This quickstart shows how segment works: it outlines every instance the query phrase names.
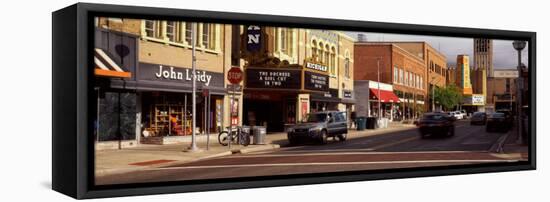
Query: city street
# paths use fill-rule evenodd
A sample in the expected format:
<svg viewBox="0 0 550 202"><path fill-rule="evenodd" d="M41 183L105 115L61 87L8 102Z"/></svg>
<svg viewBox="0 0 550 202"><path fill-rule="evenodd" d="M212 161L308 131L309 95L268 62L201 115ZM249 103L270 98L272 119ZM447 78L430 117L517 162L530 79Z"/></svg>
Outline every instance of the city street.
<svg viewBox="0 0 550 202"><path fill-rule="evenodd" d="M168 167L146 169L129 173L109 175L96 178L96 184L112 184L185 180L196 179L208 179L253 176L278 175L340 171L365 170L397 168L487 163L504 162L511 162L528 159L526 154L518 153L498 154L493 152L495 145L508 133L485 133L485 126L471 126L468 121L456 121L456 134L451 137L433 137L421 139L416 128L412 128L402 131L364 137L355 138L351 137L345 142L331 141L325 145L307 144L295 146L289 146L287 142L278 142L282 147L276 150L234 155L191 162L179 165L172 165Z"/></svg>

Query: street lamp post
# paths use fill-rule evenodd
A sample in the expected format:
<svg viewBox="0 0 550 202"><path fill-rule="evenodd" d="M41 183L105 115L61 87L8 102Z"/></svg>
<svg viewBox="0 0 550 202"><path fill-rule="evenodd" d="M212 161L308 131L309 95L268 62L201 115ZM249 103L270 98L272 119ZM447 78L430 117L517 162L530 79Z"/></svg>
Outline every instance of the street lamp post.
<svg viewBox="0 0 550 202"><path fill-rule="evenodd" d="M381 111L382 113L381 108L381 100L380 96L381 98L380 91L380 58L377 58L377 71L378 93L378 120L382 119L381 118L381 114L382 116Z"/></svg>
<svg viewBox="0 0 550 202"><path fill-rule="evenodd" d="M525 47L527 42L523 41L514 41L513 44L514 49L518 51L518 64L517 68L518 70L517 87L516 91L517 91L516 99L517 101L516 105L517 105L517 120L518 128L517 126L518 132L518 141L519 143L523 143L522 126L522 89L521 91L522 77L521 52Z"/></svg>
<svg viewBox="0 0 550 202"><path fill-rule="evenodd" d="M192 94L192 130L191 135L192 133L191 144L187 151L195 152L201 150L197 147L196 142L196 28L197 24L196 23L192 23L192 33L191 37L192 45Z"/></svg>
<svg viewBox="0 0 550 202"><path fill-rule="evenodd" d="M432 81L432 112L436 111L435 110L435 85L433 84L435 79L435 77L433 76L431 77Z"/></svg>

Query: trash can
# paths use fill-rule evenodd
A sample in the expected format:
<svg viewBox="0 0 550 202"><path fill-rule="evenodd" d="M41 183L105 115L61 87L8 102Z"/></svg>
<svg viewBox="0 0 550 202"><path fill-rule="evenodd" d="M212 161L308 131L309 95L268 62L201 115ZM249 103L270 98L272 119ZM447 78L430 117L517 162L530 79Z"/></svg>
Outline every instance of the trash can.
<svg viewBox="0 0 550 202"><path fill-rule="evenodd" d="M254 126L252 132L253 130L253 144L265 144L266 128L267 127L261 126Z"/></svg>
<svg viewBox="0 0 550 202"><path fill-rule="evenodd" d="M387 128L388 123L388 119L386 118L380 118L378 121L378 127L376 128Z"/></svg>
<svg viewBox="0 0 550 202"><path fill-rule="evenodd" d="M246 126L244 124L241 128L241 132L247 134L249 135L247 136L245 136L241 137L245 139L239 139L239 143L245 145L246 145L250 144L250 140L251 130L250 126ZM241 138L240 136L239 138Z"/></svg>
<svg viewBox="0 0 550 202"><path fill-rule="evenodd" d="M369 129L375 129L377 124L376 117L367 117L366 122L366 128Z"/></svg>
<svg viewBox="0 0 550 202"><path fill-rule="evenodd" d="M357 130L360 131L365 130L366 126L366 117L357 117L356 122L357 120Z"/></svg>

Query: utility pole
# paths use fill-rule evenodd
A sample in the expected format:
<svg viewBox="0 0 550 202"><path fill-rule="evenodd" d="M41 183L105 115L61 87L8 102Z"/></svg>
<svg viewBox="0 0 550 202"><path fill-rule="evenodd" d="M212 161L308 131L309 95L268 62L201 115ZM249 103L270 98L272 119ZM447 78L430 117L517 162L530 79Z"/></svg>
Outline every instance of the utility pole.
<svg viewBox="0 0 550 202"><path fill-rule="evenodd" d="M380 92L381 94L380 89L380 57L378 57L377 60L377 71L378 93L378 120L382 119L381 118L381 114L382 116L381 111L382 113L381 108L381 100L380 96L381 98Z"/></svg>
<svg viewBox="0 0 550 202"><path fill-rule="evenodd" d="M522 132L523 132L522 127L522 74L521 56L521 52L525 47L527 42L523 41L514 41L513 44L514 50L515 48L518 52L518 64L517 68L518 72L517 84L517 88L516 90L517 94L516 98L517 102L517 117L518 141L521 144L525 143L524 142Z"/></svg>
<svg viewBox="0 0 550 202"><path fill-rule="evenodd" d="M200 151L196 144L196 28L197 24L196 23L192 23L192 37L191 35L192 43L192 134L192 141L190 146L187 151L194 152Z"/></svg>
<svg viewBox="0 0 550 202"><path fill-rule="evenodd" d="M431 80L432 85L431 83L432 90L431 88L432 92L432 112L436 111L435 110L435 93L436 83L435 85L436 81L438 81L434 75L433 77L432 75Z"/></svg>

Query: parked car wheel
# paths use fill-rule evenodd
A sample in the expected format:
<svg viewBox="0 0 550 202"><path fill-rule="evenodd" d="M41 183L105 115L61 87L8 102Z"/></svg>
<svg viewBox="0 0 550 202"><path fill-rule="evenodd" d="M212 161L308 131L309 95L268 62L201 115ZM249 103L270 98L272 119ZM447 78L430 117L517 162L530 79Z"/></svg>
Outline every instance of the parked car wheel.
<svg viewBox="0 0 550 202"><path fill-rule="evenodd" d="M289 145L296 145L297 144L297 140L289 136L288 135L288 139Z"/></svg>
<svg viewBox="0 0 550 202"><path fill-rule="evenodd" d="M326 130L322 130L320 136L320 143L323 144L327 144L328 140L328 135Z"/></svg>
<svg viewBox="0 0 550 202"><path fill-rule="evenodd" d="M338 135L339 142L340 141L345 141L347 138L347 133L345 133Z"/></svg>

